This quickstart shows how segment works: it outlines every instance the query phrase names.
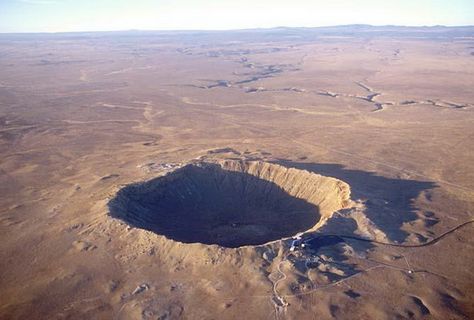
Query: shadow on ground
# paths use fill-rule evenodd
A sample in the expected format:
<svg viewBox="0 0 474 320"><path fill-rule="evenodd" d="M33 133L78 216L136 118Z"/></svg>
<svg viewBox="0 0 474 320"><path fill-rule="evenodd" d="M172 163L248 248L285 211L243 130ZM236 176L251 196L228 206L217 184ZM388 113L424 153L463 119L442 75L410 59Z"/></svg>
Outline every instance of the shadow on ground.
<svg viewBox="0 0 474 320"><path fill-rule="evenodd" d="M405 241L409 234L405 231L401 229L404 223L408 223L416 220L420 217L415 213L417 209L414 204L414 200L419 196L421 192L437 187L436 183L424 181L396 179L379 176L372 172L347 169L341 165L337 164L320 163L306 163L296 162L289 160L281 159L275 162L286 167L291 167L305 170L323 175L337 178L346 182L351 186L351 199L365 199L366 209L365 214L378 228L386 234L390 241L394 241L400 243ZM339 230L338 224L351 224L342 229L349 231L355 231L357 226L341 218L341 221L333 221L332 225ZM320 230L324 232L338 233L332 230Z"/></svg>

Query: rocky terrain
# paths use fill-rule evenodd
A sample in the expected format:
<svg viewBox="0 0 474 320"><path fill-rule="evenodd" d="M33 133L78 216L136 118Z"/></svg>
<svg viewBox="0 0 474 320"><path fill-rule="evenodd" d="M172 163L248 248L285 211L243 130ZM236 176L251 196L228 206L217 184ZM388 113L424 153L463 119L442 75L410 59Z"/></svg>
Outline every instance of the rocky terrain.
<svg viewBox="0 0 474 320"><path fill-rule="evenodd" d="M326 28L285 28L216 32L140 32L0 35L0 319L465 319L474 318L473 232L474 192L474 29L470 27L374 27L360 25Z"/></svg>

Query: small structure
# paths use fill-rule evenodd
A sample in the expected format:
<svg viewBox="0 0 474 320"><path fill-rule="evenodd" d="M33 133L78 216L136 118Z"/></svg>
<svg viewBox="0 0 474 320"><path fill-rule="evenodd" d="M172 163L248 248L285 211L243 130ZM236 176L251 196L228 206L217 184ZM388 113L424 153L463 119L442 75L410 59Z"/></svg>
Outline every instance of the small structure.
<svg viewBox="0 0 474 320"><path fill-rule="evenodd" d="M321 262L321 258L320 260L319 256L310 256L312 257L308 257L305 262L305 266L308 268L317 268Z"/></svg>
<svg viewBox="0 0 474 320"><path fill-rule="evenodd" d="M302 234L297 234L293 239L292 243L290 247L290 251L292 252L296 250L297 248L304 247L304 244L302 238Z"/></svg>

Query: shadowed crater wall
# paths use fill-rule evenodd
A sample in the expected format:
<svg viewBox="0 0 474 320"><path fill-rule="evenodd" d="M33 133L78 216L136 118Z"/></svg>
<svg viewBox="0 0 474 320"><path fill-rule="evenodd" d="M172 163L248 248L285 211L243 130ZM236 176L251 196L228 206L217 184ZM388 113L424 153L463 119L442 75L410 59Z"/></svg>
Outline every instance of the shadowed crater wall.
<svg viewBox="0 0 474 320"><path fill-rule="evenodd" d="M349 200L350 190L347 184L339 180L304 171L258 161L245 161L228 160L212 163L205 162L189 164L166 175L141 183L132 184L121 189L109 203L110 214L133 226L149 230L177 241L188 243L216 244L226 247L237 247L247 245L256 245L291 236L299 232L317 228L318 222L324 221L335 211L345 206Z"/></svg>

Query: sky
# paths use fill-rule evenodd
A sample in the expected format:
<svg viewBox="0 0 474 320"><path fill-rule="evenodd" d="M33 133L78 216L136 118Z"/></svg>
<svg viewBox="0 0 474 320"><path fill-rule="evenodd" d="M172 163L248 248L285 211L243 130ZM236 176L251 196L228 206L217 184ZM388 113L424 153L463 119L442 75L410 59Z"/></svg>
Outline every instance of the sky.
<svg viewBox="0 0 474 320"><path fill-rule="evenodd" d="M297 27L309 27L351 24L393 25L408 25L412 26L431 25L474 25L474 0L292 0L286 1L276 0L96 0L0 0L0 32L60 32L83 31L144 30L216 30L276 27L280 26Z"/></svg>

